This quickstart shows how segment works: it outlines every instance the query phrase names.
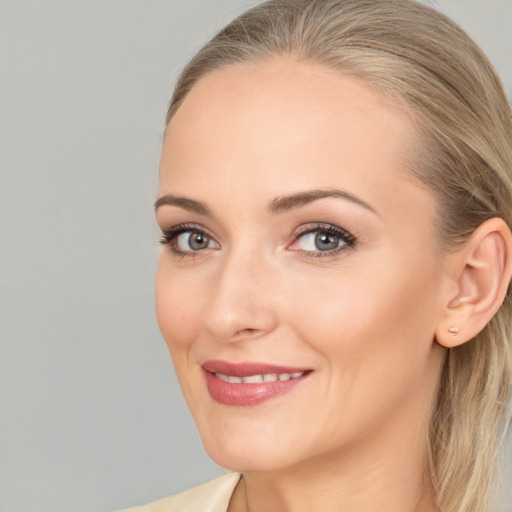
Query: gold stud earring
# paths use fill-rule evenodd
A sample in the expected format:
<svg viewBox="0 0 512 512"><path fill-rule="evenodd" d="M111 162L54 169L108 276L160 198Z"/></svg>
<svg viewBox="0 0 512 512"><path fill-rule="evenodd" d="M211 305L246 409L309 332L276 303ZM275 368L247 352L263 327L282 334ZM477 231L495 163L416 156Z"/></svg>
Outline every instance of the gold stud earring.
<svg viewBox="0 0 512 512"><path fill-rule="evenodd" d="M448 332L454 336L457 336L459 334L460 330L461 329L457 326L451 326L450 328L449 326Z"/></svg>

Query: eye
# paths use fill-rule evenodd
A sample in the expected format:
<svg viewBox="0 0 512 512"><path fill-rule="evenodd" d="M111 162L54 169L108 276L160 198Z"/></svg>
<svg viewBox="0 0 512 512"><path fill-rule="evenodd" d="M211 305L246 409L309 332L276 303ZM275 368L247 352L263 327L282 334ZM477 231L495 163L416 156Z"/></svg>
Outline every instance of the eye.
<svg viewBox="0 0 512 512"><path fill-rule="evenodd" d="M212 248L216 249L220 248L219 244L203 229L198 226L182 225L178 225L164 232L160 241L164 245L168 245L173 253L177 255L185 256L189 255L194 256L199 252Z"/></svg>
<svg viewBox="0 0 512 512"><path fill-rule="evenodd" d="M312 227L310 226L305 227L296 237L292 244L287 249L308 253L304 255L316 257L329 256L337 253L340 251L354 246L356 241L355 237L347 231L334 225L317 225Z"/></svg>
<svg viewBox="0 0 512 512"><path fill-rule="evenodd" d="M188 231L181 234L175 238L177 248L182 251L192 250L195 251L208 248L208 247L212 246L212 242L211 238L204 234L198 232Z"/></svg>
<svg viewBox="0 0 512 512"><path fill-rule="evenodd" d="M340 245L345 243L336 235L335 235L320 231L311 232L301 236L300 241L301 249L307 251L329 251L338 248Z"/></svg>

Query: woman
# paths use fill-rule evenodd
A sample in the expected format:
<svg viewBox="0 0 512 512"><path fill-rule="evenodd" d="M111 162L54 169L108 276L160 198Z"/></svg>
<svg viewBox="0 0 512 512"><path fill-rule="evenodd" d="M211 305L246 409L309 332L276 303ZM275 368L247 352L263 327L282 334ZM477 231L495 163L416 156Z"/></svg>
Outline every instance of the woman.
<svg viewBox="0 0 512 512"><path fill-rule="evenodd" d="M171 100L163 146L156 213L165 245L159 265L156 290L157 317L187 401L209 456L234 473L199 488L136 510L327 511L479 512L487 509L501 440L505 432L512 371L509 285L512 272L512 128L510 108L501 83L481 50L452 22L434 10L410 0L270 0L240 16L210 41L185 68Z"/></svg>

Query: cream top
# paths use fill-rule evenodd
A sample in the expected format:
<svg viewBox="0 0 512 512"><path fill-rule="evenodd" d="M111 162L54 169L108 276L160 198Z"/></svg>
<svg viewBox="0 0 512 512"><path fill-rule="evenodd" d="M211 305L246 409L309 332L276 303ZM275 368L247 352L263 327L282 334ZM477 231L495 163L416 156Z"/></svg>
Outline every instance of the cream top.
<svg viewBox="0 0 512 512"><path fill-rule="evenodd" d="M123 512L226 512L232 495L241 475L238 473L229 473L202 485L187 490L178 494L151 503L146 505L124 510Z"/></svg>

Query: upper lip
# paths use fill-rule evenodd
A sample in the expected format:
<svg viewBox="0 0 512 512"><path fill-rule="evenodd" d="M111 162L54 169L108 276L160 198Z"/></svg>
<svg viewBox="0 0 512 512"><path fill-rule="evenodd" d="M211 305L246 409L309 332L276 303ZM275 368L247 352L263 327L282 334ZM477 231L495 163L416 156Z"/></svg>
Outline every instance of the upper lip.
<svg viewBox="0 0 512 512"><path fill-rule="evenodd" d="M302 367L294 367L255 362L244 362L236 363L220 360L208 360L201 365L203 369L211 373L218 373L231 376L240 377L252 376L254 375L294 373L299 372L309 371L310 369Z"/></svg>

